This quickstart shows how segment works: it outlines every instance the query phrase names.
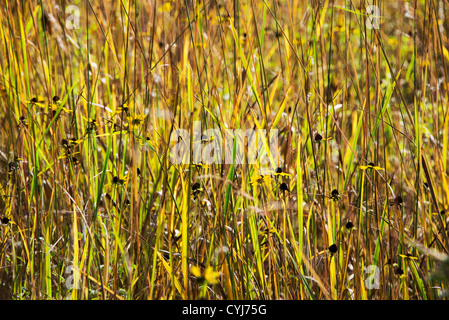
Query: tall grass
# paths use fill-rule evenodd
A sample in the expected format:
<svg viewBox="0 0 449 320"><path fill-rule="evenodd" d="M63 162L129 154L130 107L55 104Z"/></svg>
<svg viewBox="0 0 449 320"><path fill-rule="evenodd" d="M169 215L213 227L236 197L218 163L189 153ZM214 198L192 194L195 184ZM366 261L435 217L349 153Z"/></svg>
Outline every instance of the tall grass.
<svg viewBox="0 0 449 320"><path fill-rule="evenodd" d="M447 293L447 277L434 275L448 252L447 211L449 200L448 140L449 132L448 102L449 24L446 0L384 1L225 0L81 1L52 0L2 1L0 12L0 116L0 193L0 299L442 299ZM230 129L264 129L279 132L279 172L260 178L263 164L237 164L237 139L231 144L232 164L174 164L169 157L176 142L169 139L176 129L188 130L190 150L200 142L195 137L195 122L201 121L201 130L218 129L223 138ZM80 11L79 29L68 28L72 12L65 9L74 4ZM377 6L379 12L371 13L369 5ZM373 14L380 28L373 28Z"/></svg>

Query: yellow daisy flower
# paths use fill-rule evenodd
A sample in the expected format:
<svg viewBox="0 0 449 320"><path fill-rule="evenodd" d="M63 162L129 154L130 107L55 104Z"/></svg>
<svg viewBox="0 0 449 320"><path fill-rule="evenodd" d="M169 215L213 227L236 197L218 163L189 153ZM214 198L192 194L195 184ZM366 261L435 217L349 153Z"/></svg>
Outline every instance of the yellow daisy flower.
<svg viewBox="0 0 449 320"><path fill-rule="evenodd" d="M369 164L365 166L363 165L360 166L360 169L364 170L368 169L381 170L385 170L381 167L373 165L375 164L371 162Z"/></svg>
<svg viewBox="0 0 449 320"><path fill-rule="evenodd" d="M209 284L214 284L218 283L218 278L220 274L219 272L213 270L213 267L207 267L204 271L204 273L202 273L200 267L196 266L192 266L191 269L191 273L196 277L198 281L202 282L203 281L207 282Z"/></svg>
<svg viewBox="0 0 449 320"><path fill-rule="evenodd" d="M134 103L132 102L128 103L130 104L125 103L117 107L116 111L113 115L113 116L118 115L124 114L128 114L130 109L134 106Z"/></svg>
<svg viewBox="0 0 449 320"><path fill-rule="evenodd" d="M250 184L254 185L256 184L260 185L264 183L267 183L271 182L272 178L270 176L256 175L250 179Z"/></svg>
<svg viewBox="0 0 449 320"><path fill-rule="evenodd" d="M135 129L133 128L137 128L138 129L143 123L145 119L146 115L144 114L139 114L141 115L136 115L132 117L127 117L128 122L128 126L131 131Z"/></svg>

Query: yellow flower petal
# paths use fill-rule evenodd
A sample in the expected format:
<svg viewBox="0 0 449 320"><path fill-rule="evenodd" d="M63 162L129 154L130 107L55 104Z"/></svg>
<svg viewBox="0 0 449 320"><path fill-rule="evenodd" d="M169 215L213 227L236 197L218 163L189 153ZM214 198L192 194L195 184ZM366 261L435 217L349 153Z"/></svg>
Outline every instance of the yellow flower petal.
<svg viewBox="0 0 449 320"><path fill-rule="evenodd" d="M361 165L360 167L359 165L360 169L365 170L369 168L377 170L385 170L381 167L377 166L366 165L365 167L365 165Z"/></svg>
<svg viewBox="0 0 449 320"><path fill-rule="evenodd" d="M196 266L192 266L191 268L191 272L195 277L200 278L201 276L201 272L200 268Z"/></svg>
<svg viewBox="0 0 449 320"><path fill-rule="evenodd" d="M404 255L400 254L401 257L408 259L417 259L419 258L409 255Z"/></svg>
<svg viewBox="0 0 449 320"><path fill-rule="evenodd" d="M205 278L207 282L211 284L215 284L219 281L217 279L219 276L219 272L215 271L214 272L212 267L207 267L205 271Z"/></svg>

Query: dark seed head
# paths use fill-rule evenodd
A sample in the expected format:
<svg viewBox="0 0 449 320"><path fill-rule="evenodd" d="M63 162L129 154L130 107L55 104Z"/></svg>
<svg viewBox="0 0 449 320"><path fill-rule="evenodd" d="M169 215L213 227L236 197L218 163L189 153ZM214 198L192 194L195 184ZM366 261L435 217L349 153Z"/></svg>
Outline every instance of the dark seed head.
<svg viewBox="0 0 449 320"><path fill-rule="evenodd" d="M280 186L280 190L283 191L289 191L288 187L286 183L282 183Z"/></svg>
<svg viewBox="0 0 449 320"><path fill-rule="evenodd" d="M56 103L59 101L60 101L60 100L59 96L55 95L53 98L53 102Z"/></svg>
<svg viewBox="0 0 449 320"><path fill-rule="evenodd" d="M349 220L346 224L346 228L349 229L353 228L354 226L352 222L350 221Z"/></svg>
<svg viewBox="0 0 449 320"><path fill-rule="evenodd" d="M15 163L13 162L11 162L7 165L9 165L9 172L13 172L13 171L17 170L17 167Z"/></svg>
<svg viewBox="0 0 449 320"><path fill-rule="evenodd" d="M373 167L376 165L372 162L371 162L367 164L369 165L367 166L371 166Z"/></svg>
<svg viewBox="0 0 449 320"><path fill-rule="evenodd" d="M197 182L193 184L191 188L192 188L193 192L194 191L200 188L201 187L200 183Z"/></svg>
<svg viewBox="0 0 449 320"><path fill-rule="evenodd" d="M319 134L317 133L314 138L315 142L319 142L324 138Z"/></svg>
<svg viewBox="0 0 449 320"><path fill-rule="evenodd" d="M338 249L336 244L332 244L329 248L329 252L333 254L337 252Z"/></svg>
<svg viewBox="0 0 449 320"><path fill-rule="evenodd" d="M64 139L61 140L61 145L65 147L68 146L68 140Z"/></svg>
<svg viewBox="0 0 449 320"><path fill-rule="evenodd" d="M2 224L8 224L10 220L6 217L5 217L1 219Z"/></svg>
<svg viewBox="0 0 449 320"><path fill-rule="evenodd" d="M332 196L335 197L339 196L339 193L337 189L333 189L331 193Z"/></svg>
<svg viewBox="0 0 449 320"><path fill-rule="evenodd" d="M403 270L401 269L403 268L397 267L394 271L396 275L400 275L399 276L404 274Z"/></svg>
<svg viewBox="0 0 449 320"><path fill-rule="evenodd" d="M278 167L275 172L276 173L282 173L283 172L282 168Z"/></svg>
<svg viewBox="0 0 449 320"><path fill-rule="evenodd" d="M37 103L38 101L39 100L35 97L34 96L31 100L32 103Z"/></svg>
<svg viewBox="0 0 449 320"><path fill-rule="evenodd" d="M445 215L446 211L446 209L445 211L444 209L440 211L441 216L442 215Z"/></svg>
<svg viewBox="0 0 449 320"><path fill-rule="evenodd" d="M394 200L394 204L398 205L402 205L403 201L402 197L401 196L397 196Z"/></svg>
<svg viewBox="0 0 449 320"><path fill-rule="evenodd" d="M116 176L114 177L113 178L113 183L115 183L115 184L119 182L119 178Z"/></svg>

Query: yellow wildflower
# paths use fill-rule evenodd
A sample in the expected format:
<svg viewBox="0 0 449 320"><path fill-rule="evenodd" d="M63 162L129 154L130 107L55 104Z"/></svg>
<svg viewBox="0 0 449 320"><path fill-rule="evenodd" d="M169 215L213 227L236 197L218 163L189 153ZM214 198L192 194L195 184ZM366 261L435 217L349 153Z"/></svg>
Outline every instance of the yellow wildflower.
<svg viewBox="0 0 449 320"><path fill-rule="evenodd" d="M218 278L220 274L219 272L213 270L213 267L207 267L204 271L204 273L202 273L200 268L197 266L192 266L191 268L191 272L198 280L199 281L204 281L208 283L209 284L214 284L218 283Z"/></svg>

